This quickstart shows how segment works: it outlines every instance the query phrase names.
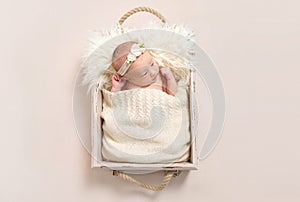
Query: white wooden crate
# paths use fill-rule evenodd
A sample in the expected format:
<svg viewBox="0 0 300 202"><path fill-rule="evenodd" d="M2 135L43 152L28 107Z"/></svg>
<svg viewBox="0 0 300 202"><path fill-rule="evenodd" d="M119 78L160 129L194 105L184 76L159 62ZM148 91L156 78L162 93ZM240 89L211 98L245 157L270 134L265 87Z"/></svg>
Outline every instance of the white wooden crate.
<svg viewBox="0 0 300 202"><path fill-rule="evenodd" d="M191 69L190 73L191 77L190 82L189 100L190 114L190 132L191 136L190 159L188 162L176 163L145 164L143 163L119 163L107 161L103 159L101 154L102 146L102 122L101 118L99 119L102 107L102 96L101 91L98 91L96 87L92 90L91 101L91 138L92 150L91 167L106 168L113 170L128 171L147 171L170 170L198 170L198 153L199 149L198 138L199 133L198 130L199 121L198 118L197 97L195 94L197 92L199 85L199 78L197 78L196 71Z"/></svg>

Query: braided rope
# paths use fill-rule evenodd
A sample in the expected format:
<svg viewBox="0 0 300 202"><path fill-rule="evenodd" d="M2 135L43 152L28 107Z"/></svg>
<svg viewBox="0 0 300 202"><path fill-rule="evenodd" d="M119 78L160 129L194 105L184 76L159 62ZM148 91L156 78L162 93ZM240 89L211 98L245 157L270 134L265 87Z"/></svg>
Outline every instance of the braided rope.
<svg viewBox="0 0 300 202"><path fill-rule="evenodd" d="M120 171L113 170L113 175L121 177L124 180L132 183L147 189L154 191L160 191L164 189L169 183L172 177L174 177L178 175L176 172L172 171L167 171L166 174L161 183L159 186L149 185L141 182Z"/></svg>
<svg viewBox="0 0 300 202"><path fill-rule="evenodd" d="M166 19L157 11L151 8L147 7L138 7L136 8L135 8L129 11L122 16L119 21L119 24L122 25L127 18L132 15L138 12L147 12L152 14L156 16L164 23L166 22Z"/></svg>
<svg viewBox="0 0 300 202"><path fill-rule="evenodd" d="M156 191L160 191L164 189L169 183L172 177L176 177L180 172L179 173L172 171L167 171L164 178L159 186L150 185L143 183L139 181L120 171L114 170L113 173L113 175L121 177L124 180L142 187L151 190ZM157 11L151 8L147 7L138 7L129 11L122 16L119 20L119 24L122 25L125 21L127 18L136 13L141 12L147 12L152 14L159 18L164 24L166 21L166 19Z"/></svg>

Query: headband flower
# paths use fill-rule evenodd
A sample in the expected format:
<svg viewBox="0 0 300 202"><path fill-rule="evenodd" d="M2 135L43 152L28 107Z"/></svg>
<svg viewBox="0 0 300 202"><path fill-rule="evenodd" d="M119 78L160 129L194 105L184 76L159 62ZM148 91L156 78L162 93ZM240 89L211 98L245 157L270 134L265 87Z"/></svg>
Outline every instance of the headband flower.
<svg viewBox="0 0 300 202"><path fill-rule="evenodd" d="M122 76L124 75L130 66L137 58L139 56L144 52L145 52L146 48L145 48L144 44L133 44L131 48L126 60L117 73Z"/></svg>

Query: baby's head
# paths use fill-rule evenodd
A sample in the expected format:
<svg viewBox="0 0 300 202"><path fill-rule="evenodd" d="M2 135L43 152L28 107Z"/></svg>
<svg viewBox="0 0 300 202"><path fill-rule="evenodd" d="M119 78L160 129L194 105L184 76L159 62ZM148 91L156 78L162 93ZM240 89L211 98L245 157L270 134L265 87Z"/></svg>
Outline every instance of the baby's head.
<svg viewBox="0 0 300 202"><path fill-rule="evenodd" d="M150 54L149 51L142 46L144 45L131 41L120 44L115 50L112 57L112 65L119 75L129 82L133 83L133 84L138 86L145 87L155 82L157 77L159 73L159 65Z"/></svg>

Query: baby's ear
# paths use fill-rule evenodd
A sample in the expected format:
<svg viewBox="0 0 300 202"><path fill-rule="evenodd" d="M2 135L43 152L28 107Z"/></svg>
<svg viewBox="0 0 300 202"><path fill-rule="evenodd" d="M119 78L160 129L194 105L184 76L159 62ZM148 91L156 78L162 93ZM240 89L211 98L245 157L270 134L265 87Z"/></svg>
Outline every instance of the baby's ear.
<svg viewBox="0 0 300 202"><path fill-rule="evenodd" d="M120 78L121 77L117 74L115 74L111 77L114 79L118 81Z"/></svg>

